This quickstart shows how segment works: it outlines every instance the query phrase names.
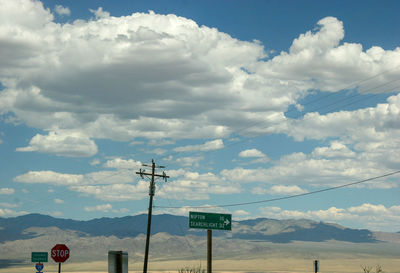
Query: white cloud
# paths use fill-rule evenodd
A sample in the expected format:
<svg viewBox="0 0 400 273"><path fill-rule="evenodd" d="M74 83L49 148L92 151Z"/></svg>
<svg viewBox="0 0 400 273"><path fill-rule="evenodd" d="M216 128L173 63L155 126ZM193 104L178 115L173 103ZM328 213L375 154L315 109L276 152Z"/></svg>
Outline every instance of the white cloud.
<svg viewBox="0 0 400 273"><path fill-rule="evenodd" d="M106 11L104 11L102 7L100 7L96 10L90 9L90 13L91 12L95 15L96 19L107 18L110 16L110 13Z"/></svg>
<svg viewBox="0 0 400 273"><path fill-rule="evenodd" d="M23 152L31 152L36 151L44 153L53 153L57 155L71 157L89 157L95 155L97 152L97 146L94 142L84 135L80 133L68 133L51 132L47 135L42 135L38 134L33 137L30 142L29 146L25 147L17 148L16 151Z"/></svg>
<svg viewBox="0 0 400 273"><path fill-rule="evenodd" d="M148 182L143 181L139 181L136 185L126 184L118 184L108 185L94 186L90 185L84 186L74 186L70 187L70 189L89 196L92 196L98 199L108 201L117 201L138 200L145 199L148 195L149 186Z"/></svg>
<svg viewBox="0 0 400 273"><path fill-rule="evenodd" d="M177 215L188 216L190 211L206 211L212 213L223 213L230 214L232 213L228 210L223 208L219 208L212 205L206 204L204 205L203 205L201 209L200 209L189 207L174 208L162 209L159 208L153 213L158 214L170 214Z"/></svg>
<svg viewBox="0 0 400 273"><path fill-rule="evenodd" d="M357 228L366 227L372 230L399 231L394 227L400 225L400 206L385 207L384 205L377 205L366 203L356 207L342 208L331 207L325 210L310 210L305 212L296 210L284 210L278 207L265 207L260 209L263 216L279 219L304 218L318 220L316 221L333 222L352 223L353 226Z"/></svg>
<svg viewBox="0 0 400 273"><path fill-rule="evenodd" d="M19 149L40 151L72 156L89 156L98 152L92 139L99 138L127 141L137 138L160 139L192 139L228 137L233 131L245 135L288 132L288 121L284 114L289 105L297 105L297 100L305 96L310 89L337 90L355 81L372 78L361 84L359 91L366 92L370 87L398 79L399 71L393 69L399 65L400 49L388 50L376 47L363 51L361 44L341 43L344 36L343 23L332 17L320 19L318 30L302 34L294 41L289 50L265 62L266 55L262 43L241 41L215 29L197 25L194 21L173 15L160 15L153 12L139 13L121 17L113 17L101 8L92 11L96 17L88 21L80 20L62 25L54 23L52 14L40 2L25 0L11 1L1 0L0 11L0 39L8 42L1 44L0 52L5 52L0 65L0 78L5 88L0 95L0 113L12 113L27 126L50 132L78 132L82 134L75 140L82 145L83 151L60 148L65 145L65 140L54 141L51 137L38 135L29 146ZM202 149L211 150L223 147L221 142L210 142L208 147L181 147L183 151ZM44 139L52 143L50 148L43 146ZM370 77L385 71L380 77Z"/></svg>
<svg viewBox="0 0 400 273"><path fill-rule="evenodd" d="M100 160L98 159L95 159L91 160L89 164L92 166L96 166L100 164Z"/></svg>
<svg viewBox="0 0 400 273"><path fill-rule="evenodd" d="M380 85L395 79L399 72L397 69L399 64L400 49L390 50L385 50L376 46L364 51L361 44L351 43L339 44L344 37L344 32L343 23L333 17L327 17L320 20L318 23L319 28L313 32L309 31L295 39L291 45L289 53L283 52L274 58L263 67L263 74L281 78L296 79L307 82L313 81L314 88L325 90L336 91L346 87L357 87L352 83L369 78L371 80L358 83L360 92L385 92L385 89L371 90L371 87ZM384 72L380 77L372 78L372 76Z"/></svg>
<svg viewBox="0 0 400 273"><path fill-rule="evenodd" d="M178 147L174 149L174 151L179 152L185 152L204 151L209 151L222 149L224 148L224 144L222 140L220 139L216 139L218 140L208 141L203 144L195 145L190 145L182 147Z"/></svg>
<svg viewBox="0 0 400 273"><path fill-rule="evenodd" d="M120 208L122 209L115 209L111 210L115 213L118 213L125 214L129 212L129 209L125 208Z"/></svg>
<svg viewBox="0 0 400 273"><path fill-rule="evenodd" d="M175 162L180 165L184 167L194 167L196 168L200 166L199 162L203 160L204 158L204 156L191 156L189 157L179 157L175 159Z"/></svg>
<svg viewBox="0 0 400 273"><path fill-rule="evenodd" d="M308 191L301 188L295 185L288 186L282 185L275 185L270 188L259 187L255 187L250 191L254 194L259 195L264 195L268 194L273 195L293 195L307 193Z"/></svg>
<svg viewBox="0 0 400 273"><path fill-rule="evenodd" d="M352 213L365 214L377 214L386 213L388 210L385 206L381 205L375 205L367 203L360 206L355 207L351 207L347 210Z"/></svg>
<svg viewBox="0 0 400 273"><path fill-rule="evenodd" d="M143 164L139 161L136 161L132 159L128 159L128 160L120 158L116 158L109 160L102 165L106 168L125 169L137 169L141 167L142 167Z"/></svg>
<svg viewBox="0 0 400 273"><path fill-rule="evenodd" d="M104 205L90 206L86 206L84 207L85 211L90 212L108 212L112 209L112 205L110 204L102 204Z"/></svg>
<svg viewBox="0 0 400 273"><path fill-rule="evenodd" d="M239 157L244 158L257 158L251 161L247 163L249 164L264 163L266 163L270 161L269 157L260 151L256 149L249 149L242 151L239 153Z"/></svg>
<svg viewBox="0 0 400 273"><path fill-rule="evenodd" d="M2 202L1 204L0 202L0 206L4 208L15 208L19 207L19 204L12 203L14 204L6 203Z"/></svg>
<svg viewBox="0 0 400 273"><path fill-rule="evenodd" d="M64 204L65 203L64 200L56 198L55 200L54 198L54 203L59 204Z"/></svg>
<svg viewBox="0 0 400 273"><path fill-rule="evenodd" d="M141 164L133 160L125 160L120 158L116 158L108 161L103 166L107 168L117 168L116 172L102 171L83 174L66 174L49 171L31 171L13 178L15 182L26 183L40 183L68 187L69 190L75 191L101 200L114 201L139 200L147 197L149 182L140 180L134 183L136 177L130 169ZM176 170L169 170L168 174L174 182L168 183L161 182L157 184L157 195L161 197L167 197L171 199L200 200L205 200L210 198L210 194L223 194L221 195L240 193L242 190L239 183L233 183L225 181L211 172L207 173L189 172L182 169ZM133 182L133 184L126 184Z"/></svg>
<svg viewBox="0 0 400 273"><path fill-rule="evenodd" d="M266 157L266 155L260 151L256 149L249 149L247 150L242 151L239 153L239 157L249 158L250 157L255 157L259 158L262 157Z"/></svg>
<svg viewBox="0 0 400 273"><path fill-rule="evenodd" d="M235 194L243 191L238 183L229 183L226 181L222 180L213 173L205 173L201 174L197 172L189 172L183 171L181 172L177 172L177 176L173 177L173 182L169 183L161 184L158 194L161 197L166 197L179 200L205 200L210 198L210 194ZM168 172L173 176L176 172Z"/></svg>
<svg viewBox="0 0 400 273"><path fill-rule="evenodd" d="M337 141L332 141L330 147L319 147L314 150L313 153L316 157L335 158L348 158L355 157L356 153L352 151L345 145Z"/></svg>
<svg viewBox="0 0 400 273"><path fill-rule="evenodd" d="M163 146L175 144L175 142L171 140L151 140L148 144L152 146ZM142 142L141 144L143 144Z"/></svg>
<svg viewBox="0 0 400 273"><path fill-rule="evenodd" d="M236 218L237 217L249 216L250 214L250 213L244 210L237 210L236 211L235 210L233 214Z"/></svg>
<svg viewBox="0 0 400 273"><path fill-rule="evenodd" d="M15 193L15 190L11 188L0 188L0 195L11 195Z"/></svg>
<svg viewBox="0 0 400 273"><path fill-rule="evenodd" d="M50 215L54 217L59 217L63 215L63 212L57 211L51 211L53 212L49 212L49 216Z"/></svg>
<svg viewBox="0 0 400 273"><path fill-rule="evenodd" d="M84 175L64 174L58 173L51 171L30 171L26 173L18 176L14 178L14 182L29 183L39 183L57 185L61 186L64 185L74 185L81 184L84 179Z"/></svg>
<svg viewBox="0 0 400 273"><path fill-rule="evenodd" d="M157 155L161 155L165 154L168 150L160 148L155 148L157 149L150 150L149 153L155 154Z"/></svg>
<svg viewBox="0 0 400 273"><path fill-rule="evenodd" d="M95 172L84 174L69 174L59 173L51 171L30 171L24 174L18 176L14 178L15 183L16 182L33 184L36 183L47 184L59 186L91 185L98 184L111 184L126 183L134 181L134 177L132 173L123 169L116 171L103 171Z"/></svg>
<svg viewBox="0 0 400 273"><path fill-rule="evenodd" d="M255 169L243 168L226 169L221 172L221 176L228 180L247 182L262 182L272 184L294 184L298 185L307 184L323 186L344 184L377 176L397 170L400 163L400 157L396 154L400 147L400 94L388 98L387 103L379 104L375 107L352 111L344 111L323 115L316 113L307 113L303 119L288 121L287 134L292 136L297 140L302 141L306 138L322 140L330 138L335 138L328 146L317 147L309 154L295 153L281 157L279 160L272 162L272 167ZM392 178L387 178L372 182L368 187L390 188L397 187Z"/></svg>
<svg viewBox="0 0 400 273"><path fill-rule="evenodd" d="M16 211L6 208L4 209L0 208L0 217L13 217L22 215L27 214L29 213L25 211Z"/></svg>
<svg viewBox="0 0 400 273"><path fill-rule="evenodd" d="M61 5L56 5L54 11L55 9L55 12L59 15L63 16L64 15L69 16L71 13L70 9L67 7L65 7Z"/></svg>
<svg viewBox="0 0 400 273"><path fill-rule="evenodd" d="M290 195L307 193L308 191L301 188L295 185L291 186L277 185L270 187L270 192L271 194L282 195Z"/></svg>

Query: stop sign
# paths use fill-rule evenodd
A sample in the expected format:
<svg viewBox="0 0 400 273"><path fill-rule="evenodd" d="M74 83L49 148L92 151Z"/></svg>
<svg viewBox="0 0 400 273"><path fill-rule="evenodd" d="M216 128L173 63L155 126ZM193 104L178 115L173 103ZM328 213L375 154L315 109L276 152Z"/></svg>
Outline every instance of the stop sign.
<svg viewBox="0 0 400 273"><path fill-rule="evenodd" d="M64 244L56 244L51 250L51 256L54 261L58 263L62 263L66 261L69 257L69 252L70 254L69 248Z"/></svg>

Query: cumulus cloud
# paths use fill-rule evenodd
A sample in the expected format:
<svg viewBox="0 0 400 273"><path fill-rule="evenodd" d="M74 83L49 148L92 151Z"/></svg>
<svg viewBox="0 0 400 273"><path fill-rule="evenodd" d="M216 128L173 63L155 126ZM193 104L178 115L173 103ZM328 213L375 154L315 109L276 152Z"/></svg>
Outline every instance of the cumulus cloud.
<svg viewBox="0 0 400 273"><path fill-rule="evenodd" d="M260 158L261 157L266 157L266 155L260 151L256 149L250 149L242 151L239 153L239 157L249 158L254 157Z"/></svg>
<svg viewBox="0 0 400 273"><path fill-rule="evenodd" d="M54 23L53 14L38 1L22 0L0 0L0 80L4 89L0 93L0 114L13 116L17 121L48 133L35 135L26 147L16 148L21 152L41 152L73 157L89 157L98 153L96 139L128 141L145 138L151 144L160 140L195 139L215 139L202 144L177 147L175 152L196 152L217 150L225 147L222 138L230 136L234 132L247 136L277 133L283 133L299 141L311 139L332 141L327 145L322 144L309 154L295 152L271 163L272 168L242 168L226 169L217 174L200 174L196 176L180 170L175 189L170 183L158 189L163 196L180 191L174 198L209 198L210 194L236 193L241 191L240 184L257 182L280 186L271 190L277 193L302 191L297 185L336 185L374 176L399 168L400 158L397 153L400 147L399 119L400 95L391 96L387 102L370 108L326 114L308 113L302 118L294 120L284 115L291 104L301 109L298 101L314 88L334 92L344 88L357 88L358 92L387 93L387 88L372 88L397 81L400 75L400 48L386 50L377 46L367 49L356 43L343 43L345 30L342 22L333 17L321 18L316 29L299 35L293 42L289 50L269 59L260 42L241 41L215 29L199 25L192 20L174 15L160 15L153 12L114 17L101 8L92 11L95 18L63 24ZM81 174L66 174L49 171L31 171L14 178L16 182L49 184L69 187L74 190L104 200L131 200L146 194L148 185L139 181L136 185L126 184L133 181L131 169L139 166L140 162L120 158L107 161L102 167L116 170ZM189 156L178 159L169 158L182 166L198 166L203 156ZM254 149L242 152L239 156L266 160L261 151ZM386 183L389 188L397 185Z"/></svg>
<svg viewBox="0 0 400 273"><path fill-rule="evenodd" d="M104 166L108 168L115 168L118 170L113 172L107 171L92 172L85 174L67 174L50 171L31 171L14 178L14 182L34 184L46 184L66 187L70 190L101 200L112 201L140 200L148 196L149 182L142 180L134 181L137 179L129 169L139 165L133 158L128 160L117 158L105 162ZM168 175L173 179L173 183L157 183L157 195L161 197L168 197L169 199L186 200L206 200L210 198L210 195L223 195L240 193L243 191L239 183L227 181L210 172L206 173L201 173L188 171L181 169L176 170L169 170ZM61 204L63 200L55 198L54 202Z"/></svg>
<svg viewBox="0 0 400 273"><path fill-rule="evenodd" d="M65 203L64 200L56 198L55 200L54 198L54 203L59 204L64 204Z"/></svg>
<svg viewBox="0 0 400 273"><path fill-rule="evenodd" d="M342 223L346 223L350 220L357 224L356 228L366 227L372 230L380 230L393 231L393 223L400 223L400 206L396 206L386 207L380 204L376 205L368 203L365 203L359 206L344 208L331 207L325 210L309 210L304 212L296 210L284 210L278 207L265 207L260 209L263 216L279 219L304 218L327 222L332 221Z"/></svg>
<svg viewBox="0 0 400 273"><path fill-rule="evenodd" d="M71 186L70 189L88 196L91 196L99 200L112 201L140 200L146 198L148 195L149 186L148 182L140 181L134 185L128 184L97 185Z"/></svg>
<svg viewBox="0 0 400 273"><path fill-rule="evenodd" d="M81 20L64 24L54 24L52 14L38 1L23 0L13 1L1 0L0 11L1 48L0 80L5 88L0 95L0 113L12 113L22 122L29 126L50 132L48 136L36 135L29 146L18 150L45 152L71 156L89 156L98 152L92 139L99 138L128 141L135 138L162 139L181 139L220 138L229 136L233 132L249 135L281 132L285 130L287 119L284 114L289 105L295 104L313 88L335 91L351 83L384 72L382 75L360 85L359 92L365 92L369 88L398 78L400 71L394 69L399 65L400 49L388 50L376 47L364 51L360 44L348 43L341 44L344 34L343 23L332 17L323 18L318 23L319 28L301 35L293 41L289 51L267 60L263 45L258 42L241 41L208 26L199 26L192 20L170 14L138 13L122 17L114 17L101 8L92 11L96 17L88 21ZM78 142L84 152L80 153L77 149L67 152L69 143L66 137L55 136L55 132L80 132L79 137L72 136L72 142ZM42 146L45 140L51 143L51 147ZM258 125L249 127L249 123Z"/></svg>
<svg viewBox="0 0 400 273"><path fill-rule="evenodd" d="M400 93L387 98L387 103L381 103L376 106L353 111L342 111L324 115L317 113L308 113L301 119L289 121L286 133L299 141L306 139L313 139L322 140L330 138L337 139L332 141L326 146L316 147L310 154L300 153L295 153L284 156L273 162L271 168L245 168L239 167L232 169L226 169L221 172L221 176L228 180L247 182L262 182L272 184L309 184L317 186L338 185L374 177L397 170L400 163L400 157L396 154L400 147ZM373 187L390 188L399 186L392 178L386 178L373 183Z"/></svg>
<svg viewBox="0 0 400 273"><path fill-rule="evenodd" d="M102 204L104 205L90 206L86 206L84 207L85 211L90 212L108 212L112 209L112 205L110 204Z"/></svg>
<svg viewBox="0 0 400 273"><path fill-rule="evenodd" d="M18 176L14 178L15 183L16 182L32 184L36 183L43 184L47 184L59 186L91 185L98 184L113 184L133 182L134 178L131 172L122 169L117 171L103 171L95 172L84 174L70 174L60 173L52 171L30 171L24 174Z"/></svg>
<svg viewBox="0 0 400 273"><path fill-rule="evenodd" d="M261 187L256 187L251 190L252 194L262 195L266 194L277 195L293 195L306 193L309 191L300 188L299 186L293 185L289 186L281 185L275 185L268 189Z"/></svg>
<svg viewBox="0 0 400 273"><path fill-rule="evenodd" d="M11 195L15 193L15 190L11 188L0 188L0 195Z"/></svg>
<svg viewBox="0 0 400 273"><path fill-rule="evenodd" d="M248 164L263 163L269 162L270 161L269 157L262 152L256 149L248 149L243 151L242 151L239 153L239 157L244 158L256 158L249 162L248 163Z"/></svg>
<svg viewBox="0 0 400 273"><path fill-rule="evenodd" d="M204 158L204 156L190 156L188 157L177 157L176 159L170 158L168 158L168 160L176 163L184 167L191 167L198 168L200 165L200 160L201 162Z"/></svg>
<svg viewBox="0 0 400 273"><path fill-rule="evenodd" d="M67 7L65 7L61 5L56 5L54 9L57 14L63 16L65 16L63 15L69 16L71 13L70 9Z"/></svg>
<svg viewBox="0 0 400 273"><path fill-rule="evenodd" d="M103 167L109 168L122 169L137 169L141 167L142 167L143 164L139 161L134 161L136 160L130 159L126 160L121 158L116 158L109 160L103 164Z"/></svg>
<svg viewBox="0 0 400 273"><path fill-rule="evenodd" d="M29 213L25 211L16 211L11 209L5 208L0 208L0 217L13 217L22 215L27 214Z"/></svg>
<svg viewBox="0 0 400 273"><path fill-rule="evenodd" d="M68 174L64 174L51 171L30 171L26 173L18 176L14 178L14 182L29 183L39 183L57 185L73 185L82 183L84 179L84 175Z"/></svg>
<svg viewBox="0 0 400 273"><path fill-rule="evenodd" d="M318 147L313 151L313 155L317 157L326 158L344 158L349 157L347 158L355 157L356 153L352 151L344 144L337 141L333 141L329 147Z"/></svg>
<svg viewBox="0 0 400 273"><path fill-rule="evenodd" d="M343 88L353 88L358 87L358 92L385 92L384 89L379 89L371 90L371 86L378 86L382 84L396 79L396 75L398 75L400 49L390 50L386 51L380 47L375 46L363 52L362 44L350 43L339 44L344 37L344 30L343 23L336 18L332 17L327 17L320 20L316 31L309 31L295 39L290 48L289 52L283 52L274 58L263 67L263 74L283 78L297 79L303 81L314 81L314 88L329 91L337 91ZM382 77L371 77L380 73ZM371 80L362 82L360 80L371 78ZM354 82L359 82L355 85L354 86Z"/></svg>
<svg viewBox="0 0 400 273"><path fill-rule="evenodd" d="M31 152L35 151L45 153L51 153L62 156L73 157L89 157L94 155L98 152L97 146L94 142L84 135L80 133L63 133L51 132L47 135L42 135L38 134L33 137L27 147L21 147L16 149L16 151L23 152Z"/></svg>
<svg viewBox="0 0 400 273"><path fill-rule="evenodd" d="M208 141L203 144L197 145L191 145L180 147L175 148L174 151L179 152L186 152L205 151L210 151L214 150L223 149L224 148L224 144L222 140L220 139L216 139L218 140Z"/></svg>
<svg viewBox="0 0 400 273"><path fill-rule="evenodd" d="M222 195L239 193L243 191L238 183L229 183L218 178L219 177L212 173L205 173L201 174L197 172L193 172L181 170L169 172L174 181L173 183L168 183L161 185L158 194L161 197L166 197L181 200L205 200L209 199L211 194L218 194Z"/></svg>

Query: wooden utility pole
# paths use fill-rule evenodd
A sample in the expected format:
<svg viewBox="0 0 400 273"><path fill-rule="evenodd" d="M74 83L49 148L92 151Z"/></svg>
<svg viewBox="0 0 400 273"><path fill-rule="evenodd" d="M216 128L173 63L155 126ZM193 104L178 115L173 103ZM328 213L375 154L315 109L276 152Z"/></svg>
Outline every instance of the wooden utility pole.
<svg viewBox="0 0 400 273"><path fill-rule="evenodd" d="M150 173L146 173L145 170L140 169L140 171L135 173L138 174L143 178L145 177L143 176L151 176L151 180L149 188L149 193L150 199L149 197L148 219L147 228L145 252L144 261L143 273L147 273L148 260L149 246L150 241L151 223L152 214L153 202L153 197L155 193L155 177L162 177L166 183L168 177L164 172L161 174L156 174L155 171L156 168L166 168L163 166L156 166L154 160L152 160L152 164L150 165L143 164L143 166L152 168L152 172Z"/></svg>

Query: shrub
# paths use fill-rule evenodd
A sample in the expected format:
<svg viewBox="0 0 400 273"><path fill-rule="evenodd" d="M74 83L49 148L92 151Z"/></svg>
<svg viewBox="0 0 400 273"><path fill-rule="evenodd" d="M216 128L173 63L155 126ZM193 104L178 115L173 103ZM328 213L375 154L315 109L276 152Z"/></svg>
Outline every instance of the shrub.
<svg viewBox="0 0 400 273"><path fill-rule="evenodd" d="M199 267L186 267L179 269L178 268L178 273L204 273L207 271L201 267L201 265L197 266ZM384 272L379 272L382 273Z"/></svg>
<svg viewBox="0 0 400 273"><path fill-rule="evenodd" d="M375 270L376 271L373 271L373 267L371 266L364 265L360 267L362 268L364 273L384 273L383 269L381 265L376 265Z"/></svg>

